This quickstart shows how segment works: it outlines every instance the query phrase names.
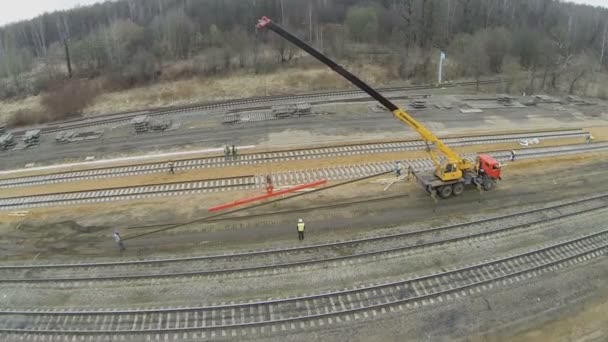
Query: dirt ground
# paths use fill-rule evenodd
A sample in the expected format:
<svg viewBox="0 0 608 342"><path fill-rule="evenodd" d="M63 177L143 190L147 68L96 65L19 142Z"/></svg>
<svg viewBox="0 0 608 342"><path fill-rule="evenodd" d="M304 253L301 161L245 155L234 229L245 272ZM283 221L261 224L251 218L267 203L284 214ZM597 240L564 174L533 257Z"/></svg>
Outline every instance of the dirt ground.
<svg viewBox="0 0 608 342"><path fill-rule="evenodd" d="M596 296L595 300L572 313L563 314L557 319L549 322L539 327L530 329L523 333L510 337L510 341L515 342L540 341L606 341L608 338L608 293L604 292Z"/></svg>

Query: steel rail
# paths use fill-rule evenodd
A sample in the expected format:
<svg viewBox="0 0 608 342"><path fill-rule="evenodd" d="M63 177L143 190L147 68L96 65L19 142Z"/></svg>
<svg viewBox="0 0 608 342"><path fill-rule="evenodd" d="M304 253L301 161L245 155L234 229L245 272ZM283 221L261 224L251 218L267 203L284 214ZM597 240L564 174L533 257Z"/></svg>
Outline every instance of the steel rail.
<svg viewBox="0 0 608 342"><path fill-rule="evenodd" d="M197 111L212 110L251 105L258 105L262 103L268 107L285 102L304 101L316 103L315 99L345 96L350 96L367 97L366 94L358 90L345 90L325 93L315 93L295 95L281 95L219 101L183 106L137 110L129 112L115 113L54 123L38 127L43 134L76 129L126 122L139 115L146 115L154 117L187 113ZM460 82L443 84L439 87L432 85L393 87L381 88L380 92L392 92L418 90L445 88L476 85L476 81L468 81L466 82ZM479 81L482 85L502 83L502 79L489 80ZM12 132L15 136L19 136L25 133L25 130ZM331 102L343 102L351 99L344 99L342 100L336 100ZM252 107L239 108L245 110Z"/></svg>
<svg viewBox="0 0 608 342"><path fill-rule="evenodd" d="M222 167L297 160L377 153L421 150L426 148L425 144L417 139L409 141L393 141L378 143L352 144L326 147L306 148L242 154L237 159L217 156L213 157L193 158L174 161L174 170L188 170L204 168ZM167 162L154 162L115 167L97 168L77 171L59 172L48 174L0 179L0 189L28 186L60 183L73 181L137 175L167 172ZM569 130L486 135L448 138L444 141L451 146L464 146L478 144L503 143L528 139L556 139L584 137L588 135L584 130Z"/></svg>
<svg viewBox="0 0 608 342"><path fill-rule="evenodd" d="M192 182L181 182L170 184L157 184L119 188L104 189L75 192L11 197L7 198L0 198L0 210L29 208L53 205L86 204L102 202L113 200L128 200L146 198L155 196L186 195L195 194L203 192L258 188L263 187L265 183L264 176L254 176L253 182L250 176L245 178L235 177L227 182L226 186L216 179L201 180ZM273 175L274 185L281 186L302 183L319 179L337 180L342 179L351 179L390 171L395 165L391 162L379 162L366 164L338 166L319 169L301 170L280 172ZM598 152L608 149L608 143L566 145L550 147L531 148L518 151L517 160L554 156L562 156L580 153ZM406 166L410 166L417 171L424 171L432 169L433 165L429 158L404 161ZM507 150L488 153L501 162L508 161L510 154ZM475 159L476 154L467 153L462 156ZM200 185L204 182L211 182L208 186Z"/></svg>
<svg viewBox="0 0 608 342"><path fill-rule="evenodd" d="M218 259L233 257L252 257L258 255L274 253L299 252L298 253L313 249L333 247L331 248L339 247L350 244L355 244L376 241L380 241L389 238L399 238L410 235L426 232L435 232L494 221L512 218L524 215L559 209L565 207L595 200L608 198L608 193L603 193L593 196L576 199L553 205L538 208L485 218L478 220L436 227L429 229L403 233L388 234L370 237L340 241L329 242L318 244L270 249L265 249L243 252L185 257L158 259L134 260L103 262L71 263L51 264L4 265L0 265L0 270L15 269L34 269L100 267L151 264ZM378 199L381 200L399 198L403 196L394 196L392 197ZM316 209L322 209L327 207L323 206ZM364 204L368 201L360 201ZM329 208L334 208L332 204ZM279 212L279 214L284 214L284 212ZM238 219L242 217L234 217Z"/></svg>
<svg viewBox="0 0 608 342"><path fill-rule="evenodd" d="M549 271L556 266L577 260L581 262L604 254L608 247L608 229L575 238L535 248L524 252L483 261L472 265L468 265L449 270L401 280L363 286L324 293L277 299L196 307L96 311L76 310L68 311L46 310L27 310L3 311L2 315L53 316L104 316L137 315L141 314L148 315L176 312L193 312L240 308L244 312L249 308L253 308L284 304L307 303L314 300L327 302L333 299L342 304L340 298L351 295L357 298L353 303L347 303L348 307L341 306L330 311L315 307L313 312L300 315L283 315L275 313L278 318L260 319L248 322L241 322L236 318L227 317L230 322L218 324L214 321L209 326L197 326L169 327L166 323L164 328L138 328L109 330L95 329L48 329L0 328L1 333L27 333L39 335L57 334L68 335L101 335L166 333L224 329L240 329L255 326L262 326L304 321L345 315L411 303L456 293L467 294L463 292L483 285L520 277L528 273L528 278L536 276L543 271ZM402 288L422 286L421 294L416 291L413 295L395 296L391 293L387 294L382 290L398 292ZM453 279L460 275L461 282L454 286L444 284L445 279ZM379 299L364 299L366 294L378 292L382 294ZM434 286L430 280L435 280Z"/></svg>

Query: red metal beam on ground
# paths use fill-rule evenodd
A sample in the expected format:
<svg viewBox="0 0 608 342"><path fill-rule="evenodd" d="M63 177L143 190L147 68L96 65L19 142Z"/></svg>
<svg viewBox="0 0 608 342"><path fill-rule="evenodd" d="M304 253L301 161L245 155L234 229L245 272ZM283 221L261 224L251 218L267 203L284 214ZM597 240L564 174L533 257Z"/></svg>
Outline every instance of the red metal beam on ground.
<svg viewBox="0 0 608 342"><path fill-rule="evenodd" d="M208 209L209 212L214 212L250 203L263 200L274 197L304 189L311 188L326 184L328 180L325 179L313 182L299 185L285 189L250 198L243 199L230 203L215 206Z"/></svg>

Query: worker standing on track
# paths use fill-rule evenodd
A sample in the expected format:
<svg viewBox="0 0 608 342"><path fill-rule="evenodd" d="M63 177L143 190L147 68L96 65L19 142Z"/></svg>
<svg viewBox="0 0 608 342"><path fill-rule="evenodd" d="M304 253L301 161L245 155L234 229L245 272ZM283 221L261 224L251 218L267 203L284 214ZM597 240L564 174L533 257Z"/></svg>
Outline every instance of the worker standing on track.
<svg viewBox="0 0 608 342"><path fill-rule="evenodd" d="M302 241L304 240L304 236L305 224L303 221L303 219L299 218L301 219L298 219L297 227L298 235L299 240Z"/></svg>
<svg viewBox="0 0 608 342"><path fill-rule="evenodd" d="M400 177L402 174L403 167L401 161L397 161L395 168L396 178Z"/></svg>
<svg viewBox="0 0 608 342"><path fill-rule="evenodd" d="M174 168L174 164L173 161L169 161L168 164L169 168L169 172L172 174L175 174Z"/></svg>
<svg viewBox="0 0 608 342"><path fill-rule="evenodd" d="M586 142L587 144L591 144L594 138L591 134L588 134L586 137Z"/></svg>
<svg viewBox="0 0 608 342"><path fill-rule="evenodd" d="M515 159L516 154L515 150L511 150L510 153L511 153L510 158L511 161L514 161Z"/></svg>
<svg viewBox="0 0 608 342"><path fill-rule="evenodd" d="M273 182L272 179L271 175L267 175L266 178L266 190L268 194L272 194L274 190Z"/></svg>
<svg viewBox="0 0 608 342"><path fill-rule="evenodd" d="M235 145L232 145L232 155L235 160L237 157L237 149Z"/></svg>
<svg viewBox="0 0 608 342"><path fill-rule="evenodd" d="M119 233L118 230L115 230L113 236L114 239L120 249L120 251L122 251L126 250L126 249Z"/></svg>

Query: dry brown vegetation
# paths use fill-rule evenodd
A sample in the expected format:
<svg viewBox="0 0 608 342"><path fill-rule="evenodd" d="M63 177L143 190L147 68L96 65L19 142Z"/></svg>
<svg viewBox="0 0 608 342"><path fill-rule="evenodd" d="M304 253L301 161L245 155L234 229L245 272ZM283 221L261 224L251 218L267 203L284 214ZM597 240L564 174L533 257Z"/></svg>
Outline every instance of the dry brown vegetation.
<svg viewBox="0 0 608 342"><path fill-rule="evenodd" d="M85 108L91 104L99 92L94 85L89 82L82 80L69 80L53 88L43 96L41 102L44 107L47 120L53 121L81 116Z"/></svg>
<svg viewBox="0 0 608 342"><path fill-rule="evenodd" d="M9 127L18 127L37 124L43 123L47 121L47 116L43 113L39 111L35 110L19 109L13 113L9 118L7 122Z"/></svg>
<svg viewBox="0 0 608 342"><path fill-rule="evenodd" d="M209 77L193 77L185 80L158 82L150 85L127 90L107 93L99 96L84 112L92 115L104 113L131 110L146 107L158 107L248 97L333 90L350 87L349 83L345 81L338 75L323 66L314 67L297 67L281 69L271 73L259 74L241 71ZM375 85L387 84L391 79L388 72L382 65L362 65L350 66L364 79Z"/></svg>
<svg viewBox="0 0 608 342"><path fill-rule="evenodd" d="M94 83L84 80L69 80L56 84L53 89L43 95L5 103L1 103L5 110L3 117L7 122L10 127L17 127L44 123L48 122L68 119L81 116L86 108L93 103L94 99L98 96L99 91Z"/></svg>
<svg viewBox="0 0 608 342"><path fill-rule="evenodd" d="M88 80L72 80L58 84L48 93L42 96L34 96L12 101L0 101L3 118L13 127L35 124L81 116L118 112L149 107L158 107L248 97L344 89L351 85L334 72L321 65L301 65L256 75L254 71L237 71L210 76L198 76L194 75L189 78L172 80L172 75L165 74L155 83L126 90L110 81ZM393 79L389 70L382 65L368 64L359 64L347 66L373 85L387 85Z"/></svg>

